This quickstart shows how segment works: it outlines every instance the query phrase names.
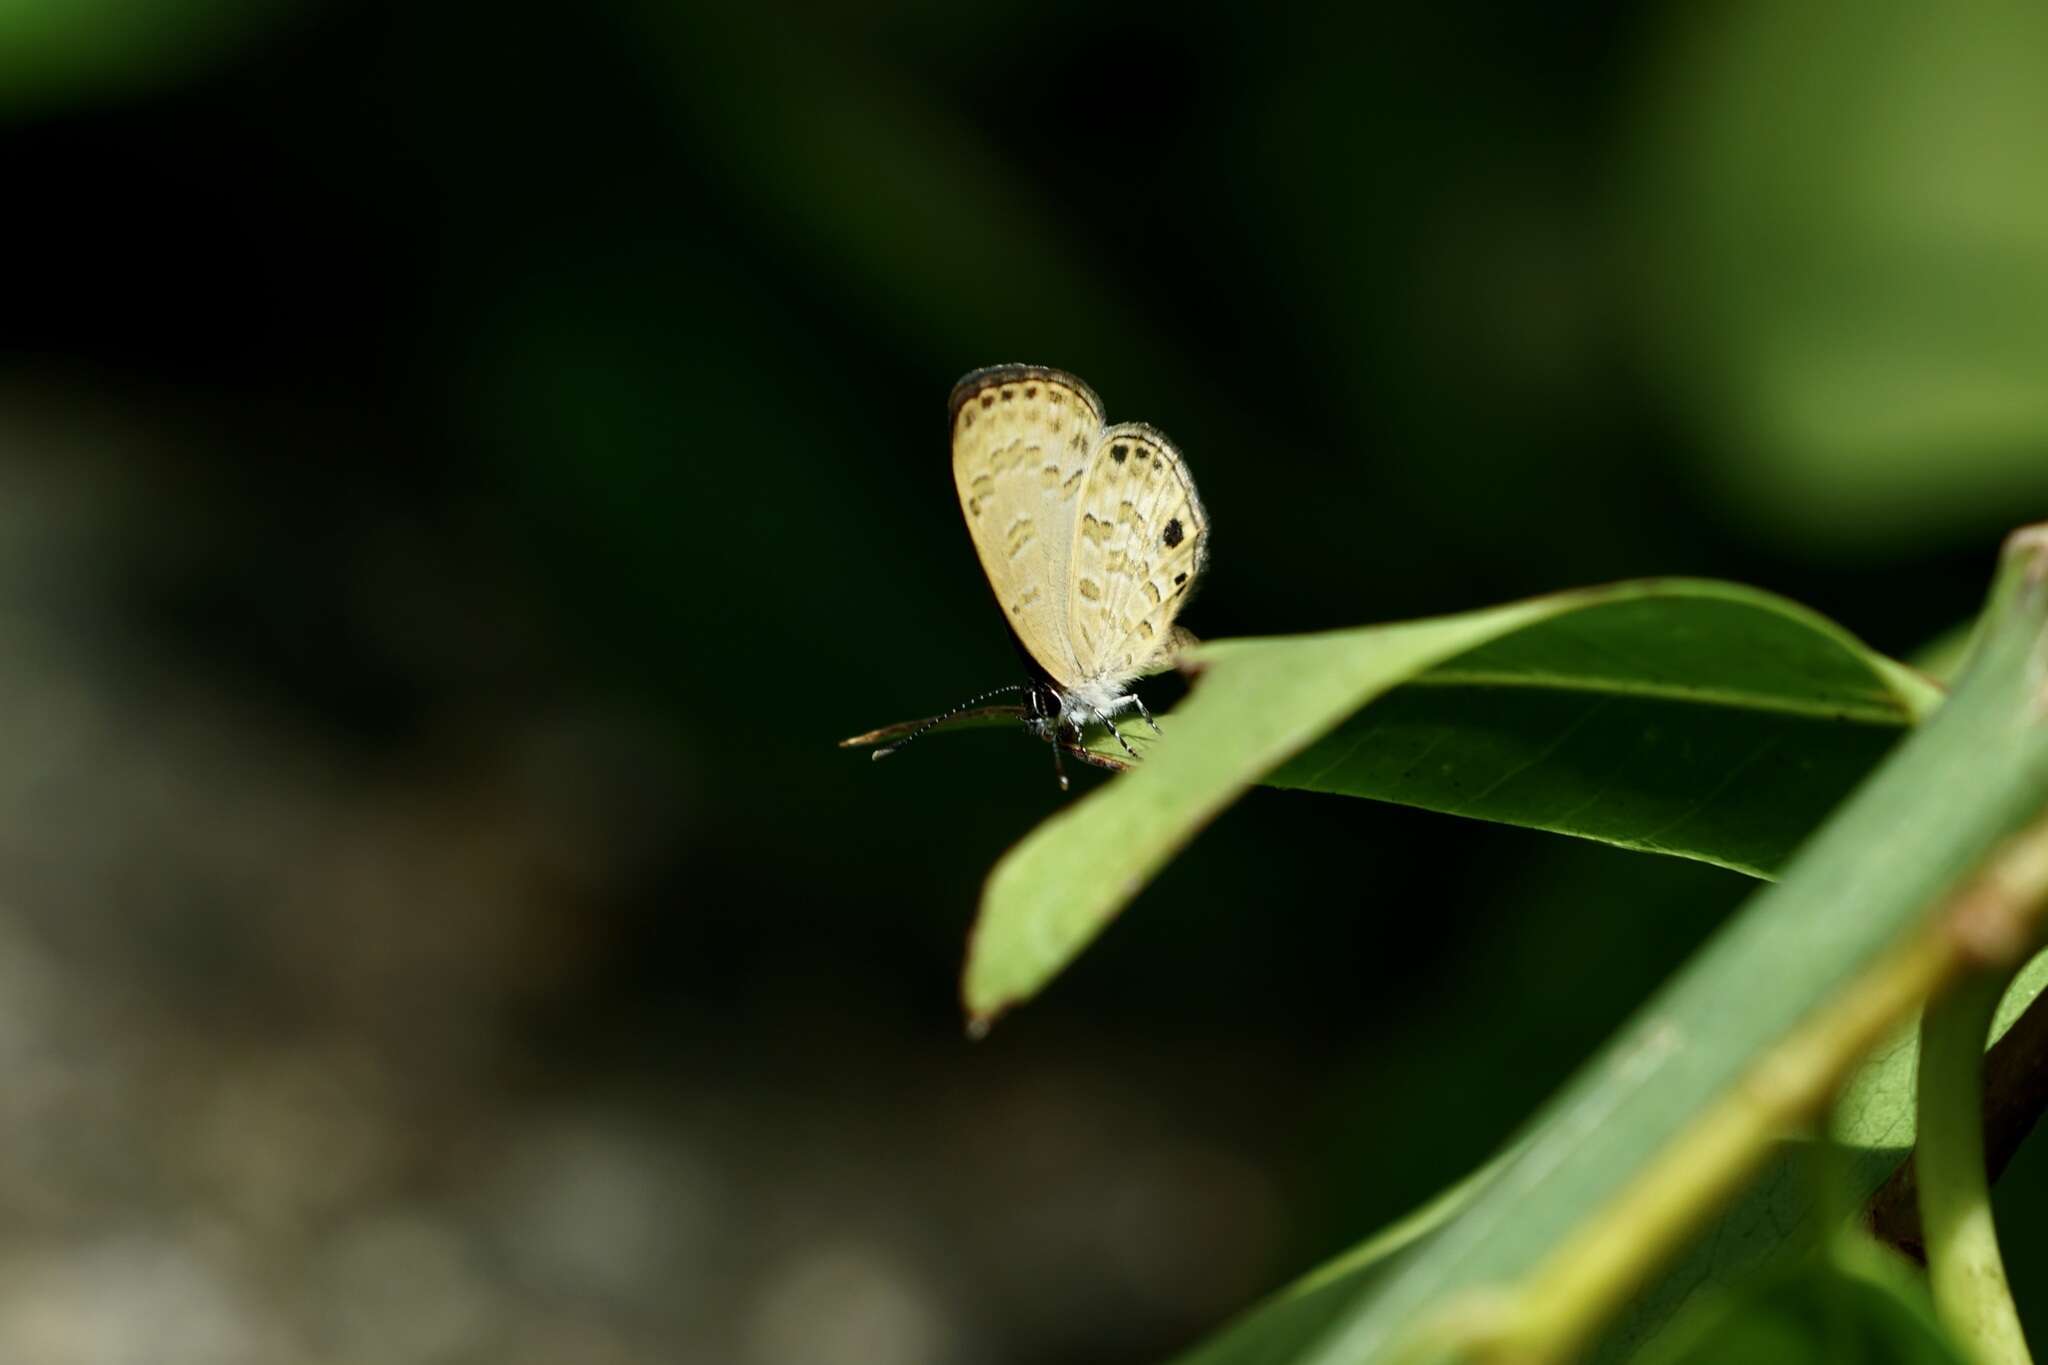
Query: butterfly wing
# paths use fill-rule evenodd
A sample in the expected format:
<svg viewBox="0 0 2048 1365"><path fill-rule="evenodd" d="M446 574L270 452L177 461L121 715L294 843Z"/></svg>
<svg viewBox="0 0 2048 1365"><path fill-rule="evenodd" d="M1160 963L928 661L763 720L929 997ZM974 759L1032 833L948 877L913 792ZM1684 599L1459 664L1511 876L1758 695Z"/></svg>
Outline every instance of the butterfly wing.
<svg viewBox="0 0 2048 1365"><path fill-rule="evenodd" d="M1138 422L1108 427L1091 452L1076 511L1067 629L1083 679L1123 679L1158 668L1185 635L1173 622L1205 565L1209 522L1181 455L1163 433Z"/></svg>
<svg viewBox="0 0 2048 1365"><path fill-rule="evenodd" d="M1077 501L1103 430L1102 406L1091 390L1075 377L1044 367L1009 365L974 371L955 386L950 402L954 480L968 529L986 576L1016 636L1030 656L1056 684L1069 688L1087 676L1069 634L1069 601Z"/></svg>

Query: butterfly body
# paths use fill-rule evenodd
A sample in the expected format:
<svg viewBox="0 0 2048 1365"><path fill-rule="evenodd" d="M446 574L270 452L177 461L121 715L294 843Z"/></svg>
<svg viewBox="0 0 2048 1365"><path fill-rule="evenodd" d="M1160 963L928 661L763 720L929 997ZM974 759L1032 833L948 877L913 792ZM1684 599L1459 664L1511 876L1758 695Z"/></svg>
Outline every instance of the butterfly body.
<svg viewBox="0 0 2048 1365"><path fill-rule="evenodd" d="M1129 684L1168 667L1190 636L1174 623L1207 558L1208 519L1180 454L1164 434L1142 423L1107 424L1101 400L1078 378L1044 366L1006 365L974 371L956 384L949 403L954 481L971 539L996 600L1036 679L1026 686L1026 724L1054 744L1096 722L1107 726L1129 709L1145 710Z"/></svg>

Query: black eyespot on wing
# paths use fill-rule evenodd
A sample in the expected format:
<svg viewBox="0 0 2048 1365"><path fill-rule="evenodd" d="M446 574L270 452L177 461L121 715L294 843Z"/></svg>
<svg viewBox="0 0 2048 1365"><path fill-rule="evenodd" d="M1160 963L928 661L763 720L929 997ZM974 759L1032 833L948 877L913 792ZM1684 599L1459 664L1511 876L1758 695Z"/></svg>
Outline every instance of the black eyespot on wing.
<svg viewBox="0 0 2048 1365"><path fill-rule="evenodd" d="M1183 571L1176 574L1173 581L1177 585L1184 584L1189 575Z"/></svg>
<svg viewBox="0 0 2048 1365"><path fill-rule="evenodd" d="M1111 457L1115 463L1121 464L1126 460L1128 453L1128 447L1123 444L1114 444L1111 450Z"/></svg>
<svg viewBox="0 0 2048 1365"><path fill-rule="evenodd" d="M985 409L991 407L995 401L995 397L993 393L984 392L980 397L980 406Z"/></svg>
<svg viewBox="0 0 2048 1365"><path fill-rule="evenodd" d="M1183 528L1178 518L1170 519L1165 527L1162 536L1163 543L1169 548L1177 546L1184 538Z"/></svg>

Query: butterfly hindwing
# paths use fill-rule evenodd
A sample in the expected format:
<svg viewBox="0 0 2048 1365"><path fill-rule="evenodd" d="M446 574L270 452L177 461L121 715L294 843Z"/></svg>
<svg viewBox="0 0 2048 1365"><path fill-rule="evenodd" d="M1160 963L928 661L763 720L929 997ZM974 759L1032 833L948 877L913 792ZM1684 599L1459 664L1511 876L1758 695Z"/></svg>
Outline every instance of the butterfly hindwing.
<svg viewBox="0 0 2048 1365"><path fill-rule="evenodd" d="M1011 364L973 372L956 385L950 402L953 473L960 502L980 563L1009 624L1024 648L1055 683L1070 687L1089 676L1069 633L1076 506L1104 429L1101 403L1083 382L1058 370Z"/></svg>
<svg viewBox="0 0 2048 1365"><path fill-rule="evenodd" d="M1082 677L1126 679L1157 667L1176 645L1175 619L1205 564L1208 520L1179 452L1161 432L1142 423L1126 423L1107 428L1092 451L1075 510L1067 630Z"/></svg>

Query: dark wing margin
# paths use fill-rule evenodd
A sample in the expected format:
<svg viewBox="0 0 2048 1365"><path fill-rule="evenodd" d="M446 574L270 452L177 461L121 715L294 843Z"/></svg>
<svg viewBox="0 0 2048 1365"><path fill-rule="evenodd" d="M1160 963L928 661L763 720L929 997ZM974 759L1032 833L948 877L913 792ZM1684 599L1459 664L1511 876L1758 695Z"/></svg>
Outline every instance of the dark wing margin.
<svg viewBox="0 0 2048 1365"><path fill-rule="evenodd" d="M1099 426L1105 420L1102 402L1089 386L1071 373L1052 367L1013 363L980 368L965 375L954 386L949 397L948 409L949 431L953 428L962 407L989 389L999 390L1006 385L1028 384L1034 381L1054 383L1071 390L1091 405L1095 421Z"/></svg>

